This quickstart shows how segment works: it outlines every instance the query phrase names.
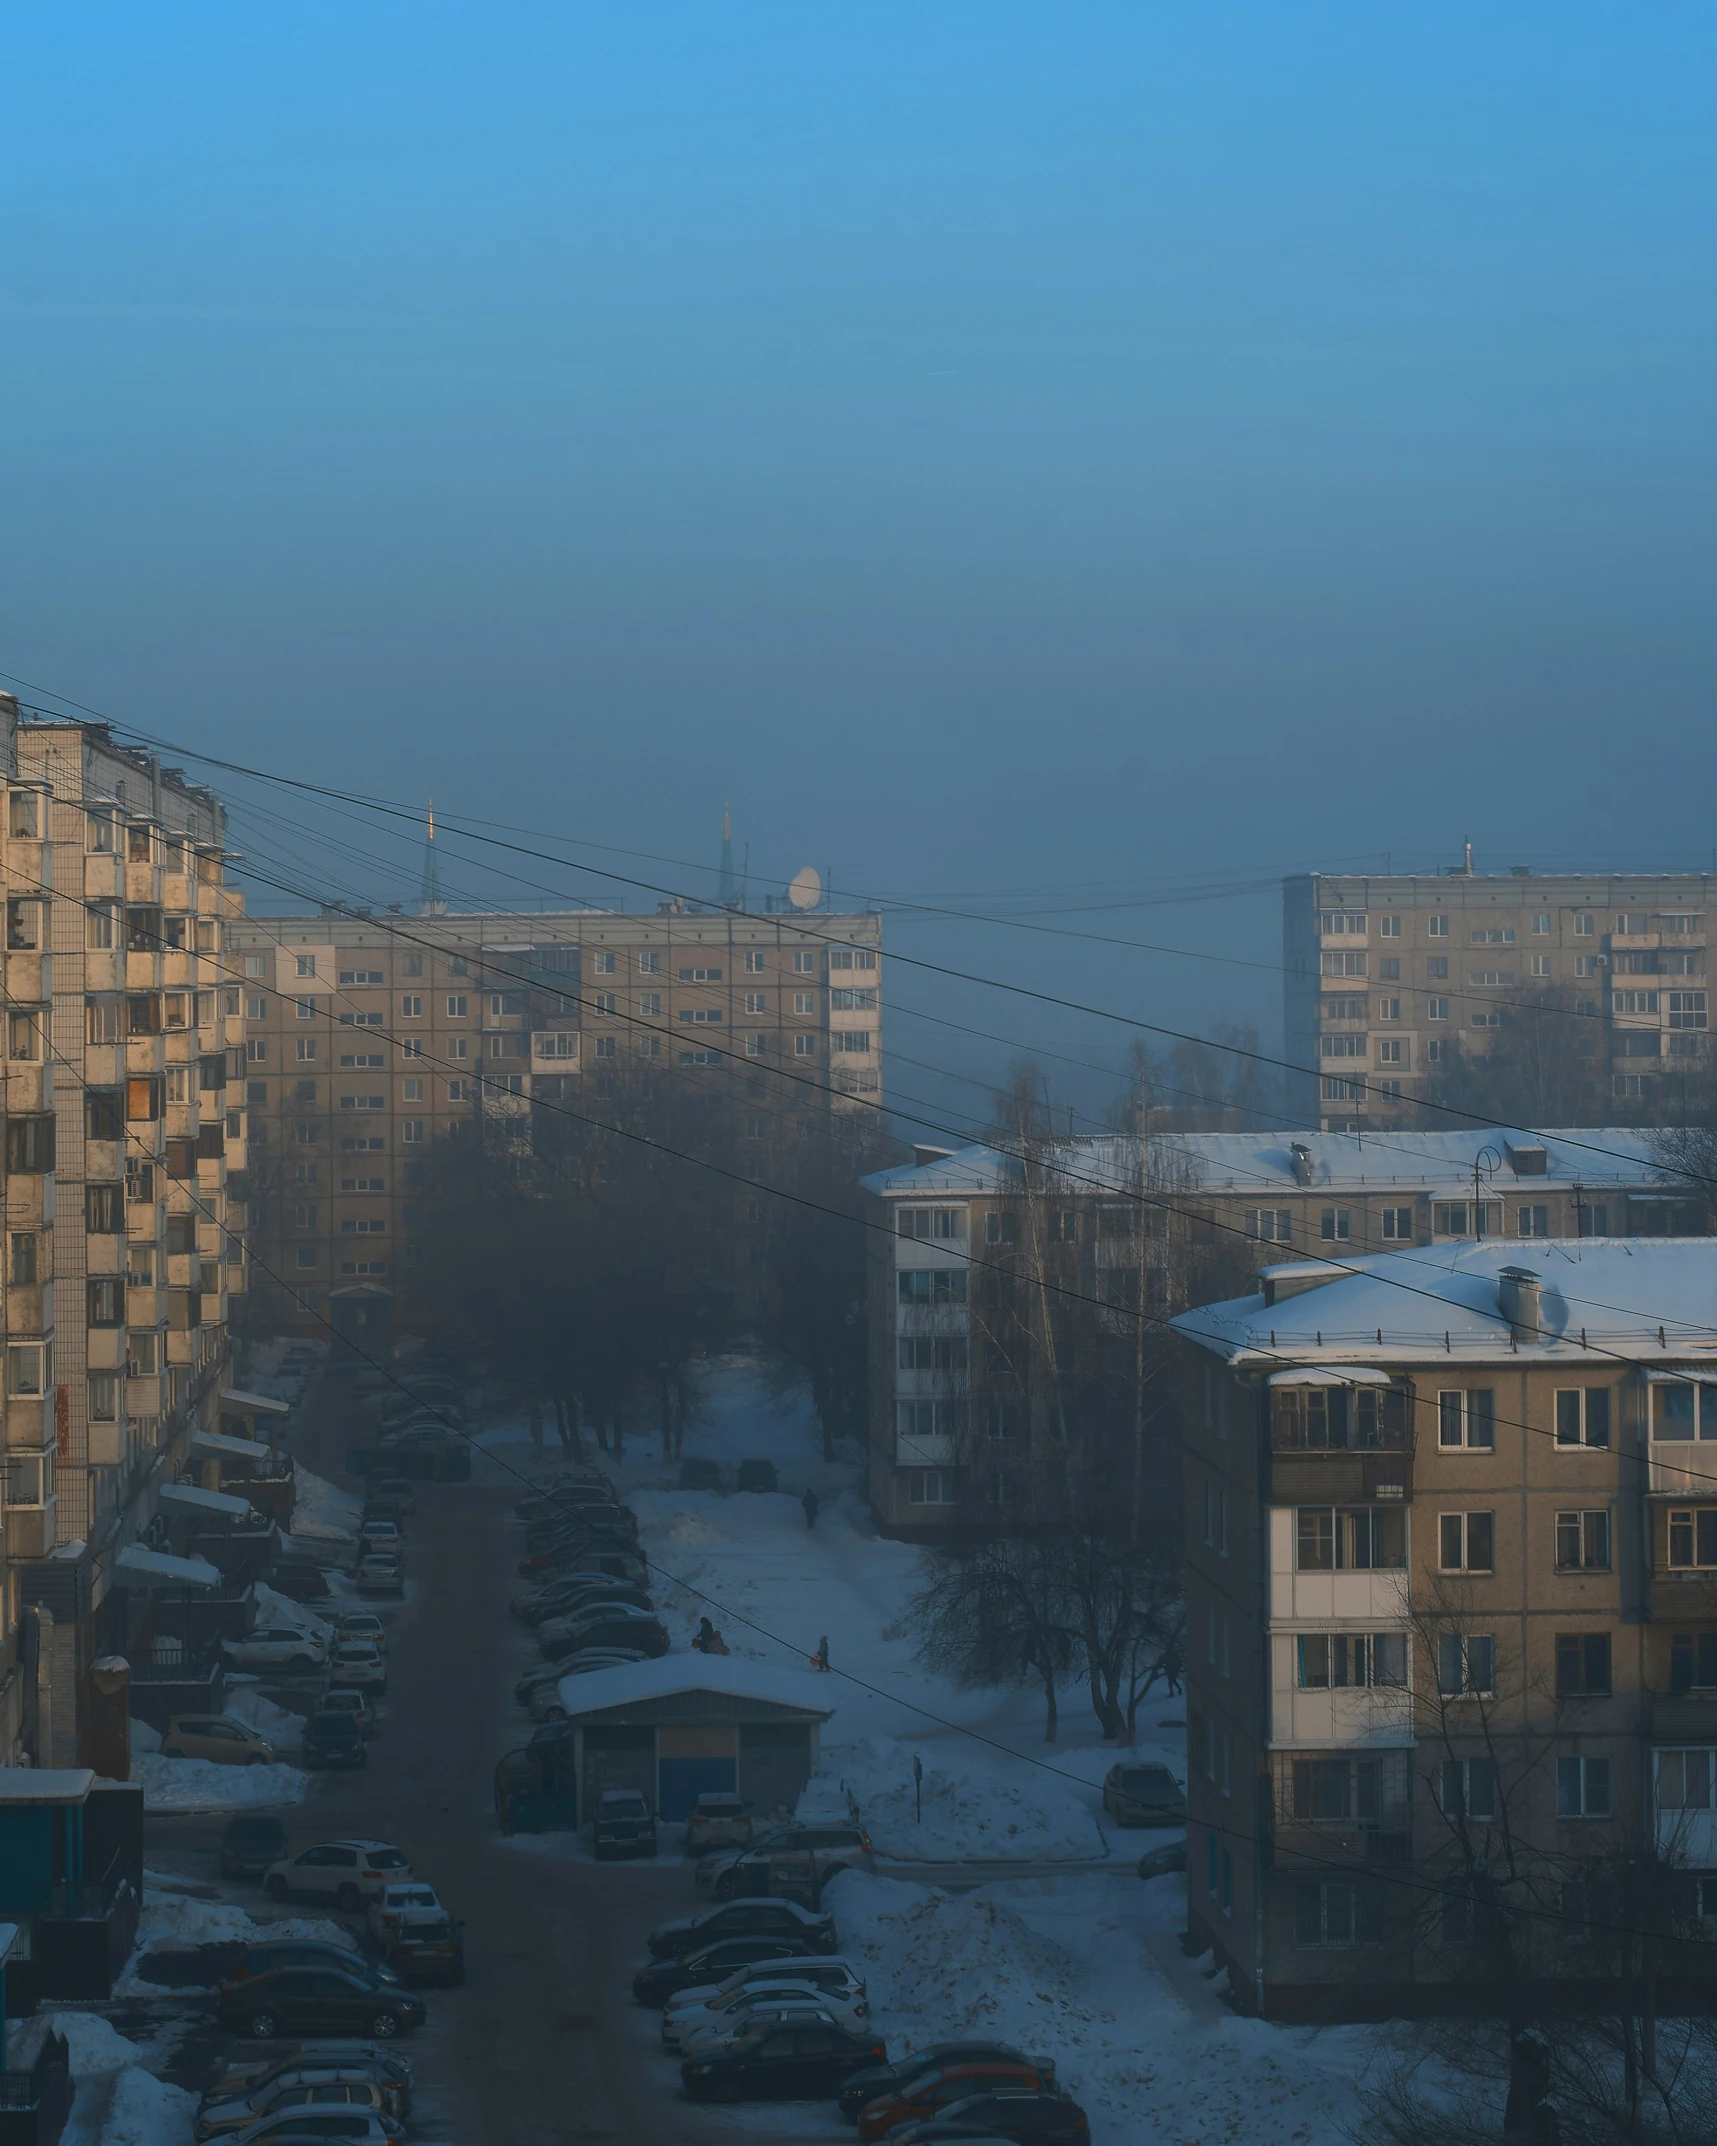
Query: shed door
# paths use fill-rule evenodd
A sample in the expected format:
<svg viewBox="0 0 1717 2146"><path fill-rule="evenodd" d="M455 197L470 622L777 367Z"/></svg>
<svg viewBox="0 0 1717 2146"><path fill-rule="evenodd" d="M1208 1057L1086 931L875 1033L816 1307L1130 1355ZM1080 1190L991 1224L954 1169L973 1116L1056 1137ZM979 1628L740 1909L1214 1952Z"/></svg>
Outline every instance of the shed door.
<svg viewBox="0 0 1717 2146"><path fill-rule="evenodd" d="M586 1817L593 1816L600 1793L610 1789L636 1789L654 1808L656 1795L655 1772L655 1731L648 1727L597 1726L583 1730L584 1769L582 1809Z"/></svg>
<svg viewBox="0 0 1717 2146"><path fill-rule="evenodd" d="M790 1814L809 1779L811 1767L811 1732L808 1724L774 1723L742 1726L740 1733L740 1792L758 1821L777 1809Z"/></svg>
<svg viewBox="0 0 1717 2146"><path fill-rule="evenodd" d="M658 1731L659 1817L675 1822L688 1817L699 1794L737 1791L736 1731L732 1724L662 1726Z"/></svg>

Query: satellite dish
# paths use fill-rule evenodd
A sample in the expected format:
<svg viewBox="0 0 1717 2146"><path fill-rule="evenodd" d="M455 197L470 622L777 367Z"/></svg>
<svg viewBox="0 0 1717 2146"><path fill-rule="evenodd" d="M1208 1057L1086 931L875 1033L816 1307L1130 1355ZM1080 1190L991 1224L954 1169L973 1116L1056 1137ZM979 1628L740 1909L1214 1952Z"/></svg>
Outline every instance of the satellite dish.
<svg viewBox="0 0 1717 2146"><path fill-rule="evenodd" d="M803 911L815 908L820 900L822 891L820 876L814 867L807 866L799 870L788 884L787 898L793 908Z"/></svg>

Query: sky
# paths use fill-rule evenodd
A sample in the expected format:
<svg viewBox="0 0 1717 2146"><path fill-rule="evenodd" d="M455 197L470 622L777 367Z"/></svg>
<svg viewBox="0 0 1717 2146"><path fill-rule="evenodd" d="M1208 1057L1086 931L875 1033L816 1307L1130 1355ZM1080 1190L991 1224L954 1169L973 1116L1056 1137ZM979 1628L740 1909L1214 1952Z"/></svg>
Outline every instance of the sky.
<svg viewBox="0 0 1717 2146"><path fill-rule="evenodd" d="M1367 5L657 4L71 4L7 17L0 164L0 670L176 744L278 773L489 819L647 886L710 893L724 799L756 892L813 863L849 898L891 902L889 947L986 982L892 964L890 1053L952 1121L1021 1045L1061 1052L1068 1095L1095 1110L1137 1022L1280 1026L1280 874L1449 863L1470 836L1481 865L1712 868L1713 129L1717 23L1706 9ZM258 908L290 886L381 901L414 891L418 842L233 777ZM471 899L653 901L642 887L449 842L442 877ZM1052 993L1124 1019L1051 1007L1000 985Z"/></svg>

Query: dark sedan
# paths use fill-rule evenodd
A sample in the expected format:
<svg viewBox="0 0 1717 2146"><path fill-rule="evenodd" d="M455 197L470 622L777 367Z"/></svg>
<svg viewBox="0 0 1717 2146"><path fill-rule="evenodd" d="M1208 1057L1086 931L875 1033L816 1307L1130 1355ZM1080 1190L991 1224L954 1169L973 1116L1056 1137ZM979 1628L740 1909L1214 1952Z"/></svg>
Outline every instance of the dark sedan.
<svg viewBox="0 0 1717 2146"><path fill-rule="evenodd" d="M721 1982L733 1969L766 1960L810 1957L814 1949L802 1940L786 1940L763 1937L728 1938L686 1955L655 1960L640 1968L633 1978L633 1995L640 2004L659 2008L679 1990Z"/></svg>
<svg viewBox="0 0 1717 2146"><path fill-rule="evenodd" d="M390 1968L365 1957L335 1942L309 1939L286 1938L262 1940L239 1947L237 1959L222 1981L234 1985L290 1968L327 1967L381 1987L396 1988L399 1978Z"/></svg>
<svg viewBox="0 0 1717 2146"><path fill-rule="evenodd" d="M311 1716L303 1730L303 1756L306 1766L325 1769L360 1768L367 1764L367 1750L359 1725L353 1713L323 1710Z"/></svg>
<svg viewBox="0 0 1717 2146"><path fill-rule="evenodd" d="M1115 1765L1105 1777L1103 1793L1104 1811L1121 1826L1181 1825L1187 1822L1186 1793L1169 1768L1157 1763Z"/></svg>
<svg viewBox="0 0 1717 2146"><path fill-rule="evenodd" d="M1032 2058L997 2040L972 2039L935 2044L893 2063L856 2074L844 2084L839 2097L841 2115L854 2122L868 2102L896 2092L904 2083L938 2067L983 2062L1033 2067L1048 2084L1053 2084L1055 2073L1054 2060Z"/></svg>
<svg viewBox="0 0 1717 2146"><path fill-rule="evenodd" d="M887 2134L888 2146L943 2146L943 2142L970 2141L979 2138L1009 2140L1016 2146L1089 2146L1089 2123L1084 2111L1067 2095L1049 2092L999 2090L971 2096L950 2103L937 2117L900 2124Z"/></svg>
<svg viewBox="0 0 1717 2146"><path fill-rule="evenodd" d="M241 1813L228 1821L221 1838L219 1868L223 1877L259 1877L286 1852L287 1839L284 1827L278 1818L265 1814Z"/></svg>
<svg viewBox="0 0 1717 2146"><path fill-rule="evenodd" d="M287 1967L248 1979L223 1983L218 1998L218 2018L221 2028L263 2041L284 2034L352 2035L383 2042L423 2024L427 2014L422 2000L391 1983L382 1984L369 1975L341 1971L331 1965Z"/></svg>
<svg viewBox="0 0 1717 2146"><path fill-rule="evenodd" d="M395 1928L386 1947L386 1961L404 1982L459 1985L465 1982L464 1924L446 1915L411 1912Z"/></svg>
<svg viewBox="0 0 1717 2146"><path fill-rule="evenodd" d="M854 2071L886 2060L886 2045L874 2036L855 2034L828 2022L792 2025L784 2021L759 2024L722 2049L687 2058L682 2065L682 2083L690 2098L729 2101L762 2098L830 2098Z"/></svg>
<svg viewBox="0 0 1717 2146"><path fill-rule="evenodd" d="M812 1950L833 1953L837 1947L833 1917L812 1912L789 1900L743 1897L688 1917L667 1921L652 1930L647 1941L651 1957L659 1959L686 1953L726 1937L774 1936L802 1940Z"/></svg>

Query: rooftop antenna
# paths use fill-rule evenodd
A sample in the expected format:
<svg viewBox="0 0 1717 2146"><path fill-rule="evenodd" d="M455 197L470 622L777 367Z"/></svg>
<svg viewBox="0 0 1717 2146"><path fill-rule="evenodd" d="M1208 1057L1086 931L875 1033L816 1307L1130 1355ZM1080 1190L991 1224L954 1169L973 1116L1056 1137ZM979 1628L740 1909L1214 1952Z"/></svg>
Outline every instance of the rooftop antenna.
<svg viewBox="0 0 1717 2146"><path fill-rule="evenodd" d="M438 862L435 849L435 825L432 797L428 802L426 825L426 837L419 911L421 915L437 916L445 913L446 905L439 895Z"/></svg>
<svg viewBox="0 0 1717 2146"><path fill-rule="evenodd" d="M730 909L738 906L739 896L734 867L730 807L725 801L724 808L717 899L719 907Z"/></svg>
<svg viewBox="0 0 1717 2146"><path fill-rule="evenodd" d="M1473 845L1470 838L1464 841L1464 875L1469 877L1473 876Z"/></svg>

